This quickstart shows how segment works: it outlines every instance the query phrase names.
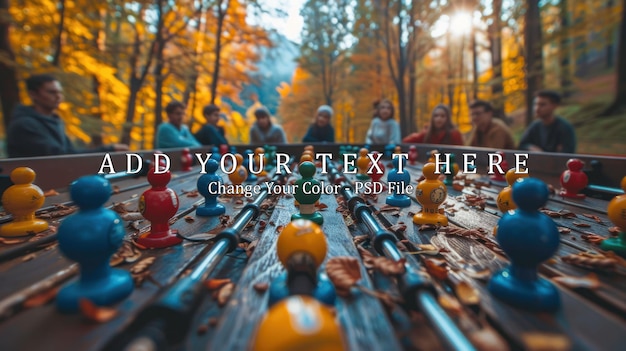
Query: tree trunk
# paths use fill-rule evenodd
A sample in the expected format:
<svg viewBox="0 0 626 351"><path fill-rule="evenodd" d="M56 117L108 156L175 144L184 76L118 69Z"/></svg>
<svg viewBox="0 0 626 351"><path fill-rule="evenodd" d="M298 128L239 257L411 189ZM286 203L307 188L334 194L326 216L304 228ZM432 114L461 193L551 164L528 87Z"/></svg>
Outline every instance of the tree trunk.
<svg viewBox="0 0 626 351"><path fill-rule="evenodd" d="M52 64L57 67L61 66L60 65L60 58L62 50L63 44L64 29L65 15L65 0L60 0L60 20L58 24L57 30L58 30L57 36L55 39L55 51L53 57Z"/></svg>
<svg viewBox="0 0 626 351"><path fill-rule="evenodd" d="M620 113L626 109L626 34L626 0L622 0L622 16L619 34L618 35L618 50L616 72L616 93L614 102L612 105L603 115L611 115Z"/></svg>
<svg viewBox="0 0 626 351"><path fill-rule="evenodd" d="M606 41L605 56L606 54L606 67L609 68L613 67L614 61L614 43L613 39L614 35L614 31L612 30L610 31L609 31L605 39ZM613 8L614 4L614 0L608 0L606 5L609 9Z"/></svg>
<svg viewBox="0 0 626 351"><path fill-rule="evenodd" d="M561 26L560 35L561 35L559 52L561 72L560 77L560 81L563 97L569 97L572 93L571 64L570 65L571 49L571 42L569 36L569 21L568 0L560 0L559 9L560 10Z"/></svg>
<svg viewBox="0 0 626 351"><path fill-rule="evenodd" d="M472 99L477 101L478 97L478 60L477 53L476 30L474 25L472 25L471 37L472 55L472 80L473 78L472 87Z"/></svg>
<svg viewBox="0 0 626 351"><path fill-rule="evenodd" d="M4 56L6 60L0 60L0 86L0 101L4 120L5 132L11 120L12 113L15 106L20 103L18 80L17 75L17 67L15 61L15 56L11 46L9 34L10 21L8 16L0 16L0 56ZM8 13L9 5L9 0L0 0L0 13Z"/></svg>
<svg viewBox="0 0 626 351"><path fill-rule="evenodd" d="M162 113L163 107L163 82L165 78L163 75L164 63L164 48L166 44L164 36L164 0L159 0L157 5L158 13L156 39L155 37L156 48L155 59L156 61L154 70L155 80L155 107L154 130L156 131L158 127L163 121Z"/></svg>
<svg viewBox="0 0 626 351"><path fill-rule="evenodd" d="M222 46L222 32L225 19L229 6L231 0L226 0L226 6L223 10L222 5L223 0L219 0L217 5L218 9L216 38L215 53L216 58L215 60L210 90L211 98L210 103L214 105L217 95L217 88L219 77L220 66Z"/></svg>
<svg viewBox="0 0 626 351"><path fill-rule="evenodd" d="M134 122L135 110L137 99L138 93L144 83L136 77L132 76L130 80L129 87L130 90L127 104L126 117L126 122L124 125L122 134L121 143L129 145L131 141L131 133Z"/></svg>
<svg viewBox="0 0 626 351"><path fill-rule="evenodd" d="M501 22L502 0L493 0L493 19L492 24L488 27L491 57L491 64L493 73L491 90L493 98L491 99L494 106L494 114L497 115L504 116L505 114L504 107L505 99L503 95L504 90L503 85L502 60L502 26Z"/></svg>
<svg viewBox="0 0 626 351"><path fill-rule="evenodd" d="M526 14L525 29L526 63L526 79L527 83L526 98L527 107L526 114L526 125L530 125L533 119L533 103L534 95L538 90L542 89L543 83L542 45L541 32L541 26L539 4L539 0L532 0L527 2L528 6Z"/></svg>

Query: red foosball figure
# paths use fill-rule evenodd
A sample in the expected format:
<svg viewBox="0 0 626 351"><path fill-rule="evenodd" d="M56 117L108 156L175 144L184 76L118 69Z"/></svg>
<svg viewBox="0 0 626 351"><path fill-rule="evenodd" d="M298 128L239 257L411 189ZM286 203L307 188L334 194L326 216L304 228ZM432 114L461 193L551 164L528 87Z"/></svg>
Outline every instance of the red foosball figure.
<svg viewBox="0 0 626 351"><path fill-rule="evenodd" d="M561 196L569 198L583 199L585 198L585 194L579 194L579 191L583 190L588 184L588 179L586 174L582 171L584 164L580 159L569 159L567 163L568 170L563 172L560 178L560 182L563 188L560 192Z"/></svg>
<svg viewBox="0 0 626 351"><path fill-rule="evenodd" d="M144 217L151 222L151 227L150 232L143 234L137 239L137 243L147 248L162 248L172 246L182 242L182 238L179 237L176 230L170 229L169 220L176 214L179 207L179 200L175 192L166 186L171 179L171 174L169 171L162 173L155 173L154 166L148 173L147 178L152 187L144 192L139 201L139 210Z"/></svg>
<svg viewBox="0 0 626 351"><path fill-rule="evenodd" d="M181 161L181 170L184 172L192 171L191 170L192 165L193 161L192 156L189 149L188 148L184 148L182 152Z"/></svg>

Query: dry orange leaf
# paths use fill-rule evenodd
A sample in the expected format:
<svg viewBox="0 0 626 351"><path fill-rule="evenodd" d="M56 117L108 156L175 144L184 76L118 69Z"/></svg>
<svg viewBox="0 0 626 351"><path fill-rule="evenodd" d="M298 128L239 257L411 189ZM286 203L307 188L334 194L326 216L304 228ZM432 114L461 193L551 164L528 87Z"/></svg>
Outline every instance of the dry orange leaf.
<svg viewBox="0 0 626 351"><path fill-rule="evenodd" d="M344 297L350 297L350 290L361 278L361 273L359 263L357 259L353 257L340 256L338 257L334 257L329 260L326 265L326 272L336 289L337 295Z"/></svg>
<svg viewBox="0 0 626 351"><path fill-rule="evenodd" d="M602 219L599 216L591 214L583 213L585 214L581 214L585 217L592 219L598 223L603 223Z"/></svg>
<svg viewBox="0 0 626 351"><path fill-rule="evenodd" d="M227 283L221 287L217 294L217 300L218 304L220 307L224 306L229 299L233 292L234 292L235 284L231 282Z"/></svg>
<svg viewBox="0 0 626 351"><path fill-rule="evenodd" d="M405 273L406 268L405 266L406 258L402 258L398 261L394 261L385 257L375 257L374 262L374 269L375 269L386 275L401 275Z"/></svg>
<svg viewBox="0 0 626 351"><path fill-rule="evenodd" d="M455 291L458 298L462 304L467 305L477 305L480 301L480 297L478 292L468 283L464 281L460 281L455 287Z"/></svg>
<svg viewBox="0 0 626 351"><path fill-rule="evenodd" d="M51 189L45 192L44 193L44 197L50 197L59 195L59 194L55 189Z"/></svg>
<svg viewBox="0 0 626 351"><path fill-rule="evenodd" d="M118 185L114 185L112 188L114 194L116 194L120 193L120 187Z"/></svg>
<svg viewBox="0 0 626 351"><path fill-rule="evenodd" d="M253 285L254 290L260 293L262 293L268 290L269 286L269 284L265 282L261 282L263 283L257 283Z"/></svg>
<svg viewBox="0 0 626 351"><path fill-rule="evenodd" d="M477 331L470 333L469 338L474 346L476 346L478 350L483 351L506 351L510 350L508 344L493 328L489 327L485 327Z"/></svg>
<svg viewBox="0 0 626 351"><path fill-rule="evenodd" d="M1 238L0 236L0 243L8 245L18 244L23 242L26 240L14 239L9 239Z"/></svg>
<svg viewBox="0 0 626 351"><path fill-rule="evenodd" d="M591 225L587 224L588 223L576 222L572 222L572 224L578 227L591 227Z"/></svg>
<svg viewBox="0 0 626 351"><path fill-rule="evenodd" d="M455 298L448 294L444 293L443 293L438 296L438 301L439 303L445 310L454 315L460 315L462 312L462 307L459 302Z"/></svg>
<svg viewBox="0 0 626 351"><path fill-rule="evenodd" d="M447 279L448 273L448 272L447 268L438 264L437 261L430 259L426 259L425 262L425 267L428 273L432 276L436 278L436 279L443 280Z"/></svg>
<svg viewBox="0 0 626 351"><path fill-rule="evenodd" d="M61 287L57 286L36 295L32 296L25 301L24 300L23 306L26 308L32 308L42 306L50 301L55 298L60 288Z"/></svg>
<svg viewBox="0 0 626 351"><path fill-rule="evenodd" d="M204 284L207 289L212 290L216 290L221 288L225 285L231 283L231 279L225 278L227 279L211 279L207 280Z"/></svg>
<svg viewBox="0 0 626 351"><path fill-rule="evenodd" d="M556 282L566 286L570 288L576 288L597 289L600 285L600 281L595 273L591 273L583 277L569 276L558 276L551 279Z"/></svg>
<svg viewBox="0 0 626 351"><path fill-rule="evenodd" d="M97 306L91 301L82 297L79 302L80 309L83 315L89 319L93 321L101 323L109 321L117 315L118 311L112 308Z"/></svg>
<svg viewBox="0 0 626 351"><path fill-rule="evenodd" d="M621 231L619 227L615 226L613 227L608 228L609 233L613 235L618 235Z"/></svg>
<svg viewBox="0 0 626 351"><path fill-rule="evenodd" d="M199 194L198 190L193 190L191 191L190 191L186 193L186 197L192 197L190 198L197 197L199 196Z"/></svg>
<svg viewBox="0 0 626 351"><path fill-rule="evenodd" d="M565 335L553 333L547 333L534 332L530 333L522 333L522 341L525 346L527 350L534 351L563 351L571 349L571 343L568 337Z"/></svg>
<svg viewBox="0 0 626 351"><path fill-rule="evenodd" d="M156 259L156 257L149 257L140 261L131 268L130 271L133 274L139 274L144 272L153 264Z"/></svg>
<svg viewBox="0 0 626 351"><path fill-rule="evenodd" d="M184 219L187 223L191 223L195 221L195 218L191 216L185 216Z"/></svg>
<svg viewBox="0 0 626 351"><path fill-rule="evenodd" d="M320 210L324 210L324 209L328 208L328 205L327 205L323 203L320 202L315 204L315 207Z"/></svg>
<svg viewBox="0 0 626 351"><path fill-rule="evenodd" d="M567 234L571 233L571 230L569 228L563 227L558 227L558 230L560 234Z"/></svg>

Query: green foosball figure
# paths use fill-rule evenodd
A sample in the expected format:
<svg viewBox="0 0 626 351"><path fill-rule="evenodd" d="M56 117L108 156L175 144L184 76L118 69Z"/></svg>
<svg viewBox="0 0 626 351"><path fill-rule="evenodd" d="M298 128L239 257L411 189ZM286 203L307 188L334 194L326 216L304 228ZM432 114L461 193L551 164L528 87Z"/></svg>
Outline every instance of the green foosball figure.
<svg viewBox="0 0 626 351"><path fill-rule="evenodd" d="M315 205L321 196L321 185L319 181L313 178L315 174L316 170L314 163L306 161L299 165L299 168L302 178L296 181L296 188L294 196L299 205L300 213L293 214L291 218L292 221L299 219L308 219L320 225L323 225L323 217L316 209Z"/></svg>

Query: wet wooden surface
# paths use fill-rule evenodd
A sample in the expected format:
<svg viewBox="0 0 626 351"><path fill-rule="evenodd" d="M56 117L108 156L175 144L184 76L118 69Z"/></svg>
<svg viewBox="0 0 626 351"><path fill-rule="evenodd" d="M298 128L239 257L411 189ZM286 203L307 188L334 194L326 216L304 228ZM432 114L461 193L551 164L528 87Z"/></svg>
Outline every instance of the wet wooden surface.
<svg viewBox="0 0 626 351"><path fill-rule="evenodd" d="M432 278L438 297L456 301L460 307L446 309L461 330L469 336L480 330L490 329L512 349L532 349L539 342L546 342L554 349L590 350L620 350L626 333L626 279L622 267L612 271L584 268L564 262L562 256L599 250L597 245L583 239L591 232L608 238L612 224L606 216L606 201L596 199L568 200L554 194L545 208L555 211L567 210L576 214L576 218L553 218L556 224L571 231L561 235L561 244L555 258L539 267L544 279L569 276L582 277L594 272L601 283L597 289L570 288L558 284L563 306L555 315L529 313L510 306L491 296L486 287L489 276L509 264L506 257L497 247L497 240L490 234L501 215L494 202L504 184L496 181L478 190L471 184L459 192L449 187L446 210L451 226L484 230L487 234L477 239L446 234L440 229L421 229L412 223L412 215L421 208L414 198L411 207L395 211L384 210L386 194L365 198L377 213L377 217L382 225L394 230L408 259L421 264L433 259L447 267L447 279ZM235 291L226 305L221 308L207 291L183 342L170 348L177 350L246 350L258 323L267 310L267 292L257 292L253 285L260 282L269 283L284 270L274 252L280 227L289 222L291 214L297 212L292 195L273 197L271 206L242 233L243 248L253 241L257 245L250 257L240 248L227 255L213 273L212 278L229 278L235 285ZM119 314L109 322L97 324L77 315L62 315L56 311L53 301L38 307L21 309L11 317L0 321L0 350L99 350L115 335L127 328L139 311L197 263L197 259L207 252L212 243L186 241L181 245L166 249L141 251L143 258L155 256L156 260L149 269L153 280L145 280L129 298L114 307ZM420 312L408 309L403 303L390 306L367 294L361 294L349 299L338 298L336 310L350 350L410 350L442 348L432 328ZM0 301L14 293L69 267L72 263L63 257L53 242L44 249L0 263ZM357 246L374 253L369 241L355 240L369 234L367 228L346 212L341 195L323 195L320 202L328 206L322 212L329 250L327 260L336 256L352 256L361 261ZM195 217L194 207L203 204L202 197L187 197L188 192L195 189L199 170L196 166L191 173L176 172L170 184L180 198L178 219L173 225L184 237L220 228L220 218ZM138 196L149 187L144 177L118 180L113 183L116 191L106 205L123 202L131 211L136 209ZM399 296L396 279L361 266L364 287L393 296ZM460 281L476 289L480 298L478 304L462 304L455 288ZM72 205L65 188L56 187L60 194L48 197L40 215L54 209L55 204ZM478 193L487 197L485 210L470 207L463 197ZM223 200L231 220L248 200ZM530 172L558 187L557 172L534 172ZM548 161L542 156L529 163L564 164L565 156L557 155ZM424 249L421 245L433 245L443 251L436 255L414 253ZM408 168L412 175L412 185L421 174L421 164ZM299 158L302 146L291 146L283 151ZM26 244L0 244L0 253ZM339 160L336 147L323 146L315 151L333 151ZM55 228L66 216L48 219ZM623 159L607 159L604 163L620 165ZM137 226L139 230L147 230L149 223L145 220ZM115 268L129 269L137 262L123 264ZM0 222L12 221L12 217L4 213ZM128 227L128 240L138 231ZM318 175L318 180L330 182L325 175ZM71 172L78 172L85 165L73 167ZM582 214L597 215L599 222ZM426 160L424 148L419 159ZM39 167L50 167L48 160Z"/></svg>

